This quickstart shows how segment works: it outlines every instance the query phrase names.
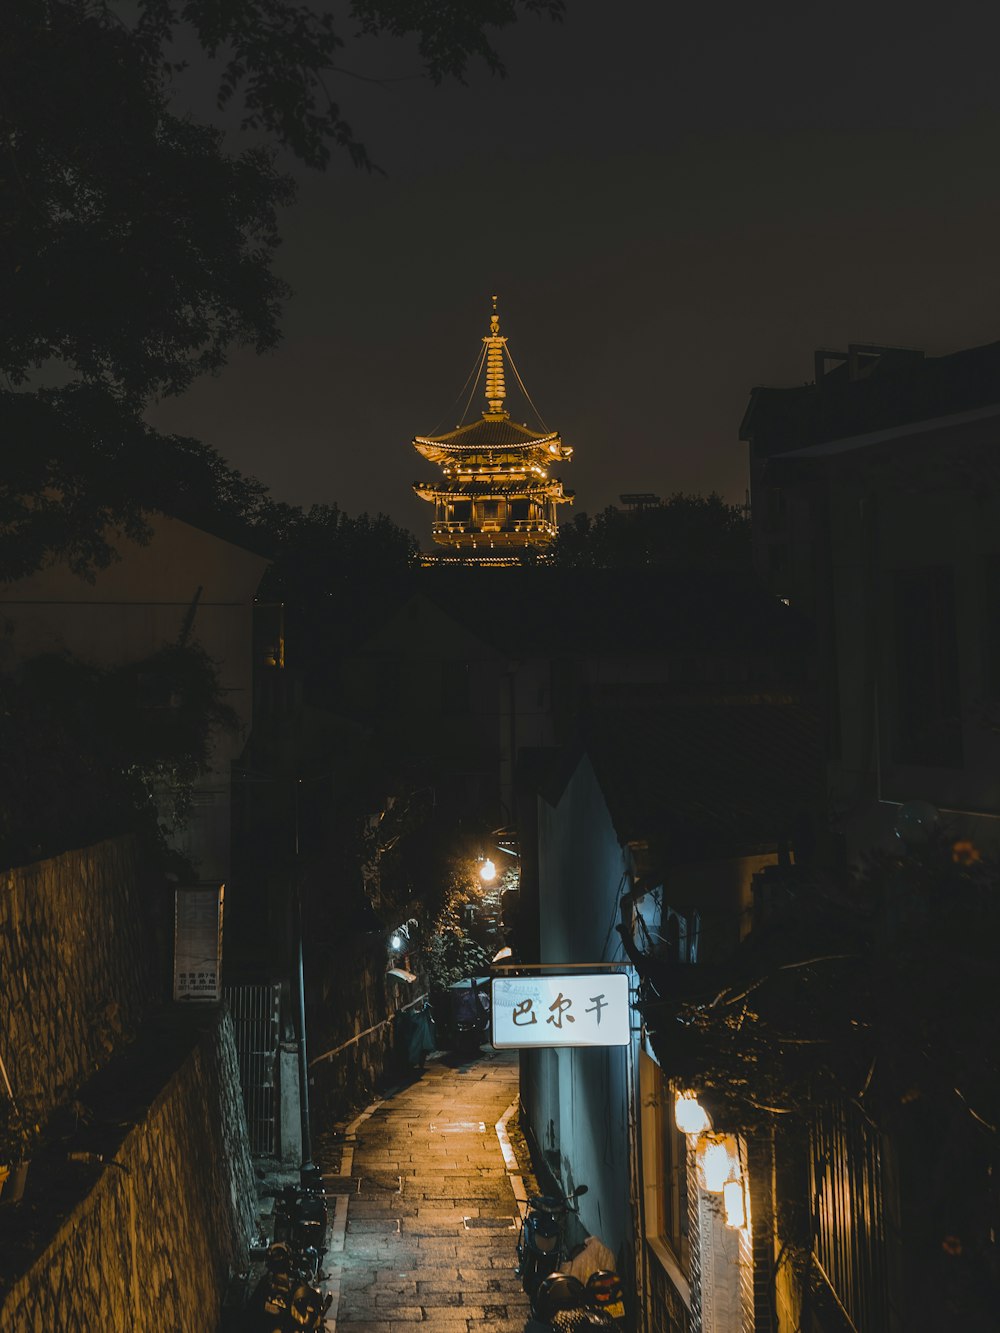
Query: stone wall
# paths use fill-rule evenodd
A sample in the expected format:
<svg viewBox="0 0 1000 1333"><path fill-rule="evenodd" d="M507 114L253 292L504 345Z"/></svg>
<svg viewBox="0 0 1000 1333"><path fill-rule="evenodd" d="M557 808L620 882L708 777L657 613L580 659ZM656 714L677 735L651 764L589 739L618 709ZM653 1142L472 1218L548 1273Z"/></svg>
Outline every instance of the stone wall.
<svg viewBox="0 0 1000 1333"><path fill-rule="evenodd" d="M241 1100L231 1020L225 1011L206 1010L207 1029L196 1047L122 1144L113 1164L100 1168L94 1187L26 1274L12 1286L0 1310L0 1327L7 1333L36 1333L40 1329L77 1333L127 1329L132 1333L211 1333L218 1325L221 1295L231 1274L247 1264L249 1243L255 1231L255 1188Z"/></svg>
<svg viewBox="0 0 1000 1333"><path fill-rule="evenodd" d="M314 1124L344 1116L349 1107L367 1102L375 1088L399 1071L394 1015L400 1007L426 991L422 981L412 986L386 976L386 949L382 937L355 936L344 942L337 956L328 963L308 1000L307 1025L309 1048L312 1120ZM317 1058L345 1043L350 1043L330 1059Z"/></svg>
<svg viewBox="0 0 1000 1333"><path fill-rule="evenodd" d="M134 840L121 837L0 874L0 1052L16 1098L33 1119L44 1120L136 1029L146 1005L161 987L147 887L142 883Z"/></svg>

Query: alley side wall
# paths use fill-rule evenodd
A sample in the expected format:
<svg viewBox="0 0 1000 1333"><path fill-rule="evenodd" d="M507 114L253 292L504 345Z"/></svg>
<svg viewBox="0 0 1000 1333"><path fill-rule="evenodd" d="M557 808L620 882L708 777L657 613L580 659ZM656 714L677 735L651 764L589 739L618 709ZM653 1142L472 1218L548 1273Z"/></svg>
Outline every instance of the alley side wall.
<svg viewBox="0 0 1000 1333"><path fill-rule="evenodd" d="M589 1193L581 1200L580 1219L585 1229L606 1243L626 1270L631 1260L633 1221L630 1197L628 1050L622 1047L525 1051L522 1056L522 1099L529 1128L550 1169L566 1189L586 1182ZM539 888L541 960L550 964L607 961L621 956L620 940L615 928L627 865L589 759L583 758L555 806L538 797Z"/></svg>
<svg viewBox="0 0 1000 1333"><path fill-rule="evenodd" d="M120 837L0 873L0 1051L15 1098L32 1120L42 1122L133 1033L160 983L152 921L134 839Z"/></svg>
<svg viewBox="0 0 1000 1333"><path fill-rule="evenodd" d="M115 1154L115 1165L102 1166L91 1193L66 1220L47 1249L9 1291L0 1308L0 1327L7 1333L32 1333L39 1329L89 1330L112 1329L141 1333L207 1333L218 1326L221 1296L232 1273L246 1265L255 1225L255 1188L239 1085L238 1067L231 1020L225 1010L206 1013L207 1032Z"/></svg>

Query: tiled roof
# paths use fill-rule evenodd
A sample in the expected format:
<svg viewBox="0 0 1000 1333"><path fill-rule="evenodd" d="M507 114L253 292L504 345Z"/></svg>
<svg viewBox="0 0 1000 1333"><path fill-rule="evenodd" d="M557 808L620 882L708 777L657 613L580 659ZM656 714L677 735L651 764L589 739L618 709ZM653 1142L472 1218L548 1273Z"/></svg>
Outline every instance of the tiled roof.
<svg viewBox="0 0 1000 1333"><path fill-rule="evenodd" d="M740 439L751 439L758 456L783 452L845 437L882 430L1000 403L1000 341L944 356L898 361L888 358L864 377L852 381L836 371L825 376L819 383L787 388L755 387L740 430Z"/></svg>
<svg viewBox="0 0 1000 1333"><path fill-rule="evenodd" d="M557 495L561 493L562 489L558 480L545 480L529 477L519 480L440 481L425 483L416 483L414 488L425 494L433 494L442 498L505 496L523 497Z"/></svg>
<svg viewBox="0 0 1000 1333"><path fill-rule="evenodd" d="M538 433L505 417L484 417L471 424L438 436L415 436L414 441L415 446L422 443L464 450L491 449L515 446L535 446L559 441L558 432Z"/></svg>

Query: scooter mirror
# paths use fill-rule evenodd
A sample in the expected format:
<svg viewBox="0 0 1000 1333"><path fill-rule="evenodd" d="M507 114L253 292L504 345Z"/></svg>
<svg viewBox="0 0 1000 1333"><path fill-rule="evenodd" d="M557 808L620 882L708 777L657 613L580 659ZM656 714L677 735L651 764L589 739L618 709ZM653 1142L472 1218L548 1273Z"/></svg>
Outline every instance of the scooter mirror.
<svg viewBox="0 0 1000 1333"><path fill-rule="evenodd" d="M576 1198L580 1197L588 1192L588 1186L584 1184L580 1184L573 1192L573 1197Z"/></svg>

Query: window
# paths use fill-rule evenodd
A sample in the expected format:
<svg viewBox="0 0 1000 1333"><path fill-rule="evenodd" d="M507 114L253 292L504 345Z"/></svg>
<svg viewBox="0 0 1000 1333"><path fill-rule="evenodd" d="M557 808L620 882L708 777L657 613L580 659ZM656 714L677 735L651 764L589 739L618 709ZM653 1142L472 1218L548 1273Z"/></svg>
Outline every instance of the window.
<svg viewBox="0 0 1000 1333"><path fill-rule="evenodd" d="M457 713L462 714L471 712L471 684L469 663L462 661L443 661L442 666L442 711L446 713Z"/></svg>
<svg viewBox="0 0 1000 1333"><path fill-rule="evenodd" d="M983 671L985 694L993 701L1000 701L1000 554L994 553L986 556L984 561L983 602L981 621L983 629Z"/></svg>
<svg viewBox="0 0 1000 1333"><path fill-rule="evenodd" d="M764 530L770 533L783 532L787 523L787 504L785 492L781 488L771 487L766 490Z"/></svg>
<svg viewBox="0 0 1000 1333"><path fill-rule="evenodd" d="M529 517L529 502L526 498L522 500L513 500L510 505L510 516L512 520L527 520Z"/></svg>
<svg viewBox="0 0 1000 1333"><path fill-rule="evenodd" d="M168 674L156 672L141 672L136 675L136 702L140 709L152 711L170 710L179 708L183 702L182 693L177 681Z"/></svg>
<svg viewBox="0 0 1000 1333"><path fill-rule="evenodd" d="M897 763L941 767L960 768L963 761L960 704L959 668L955 613L954 572L947 566L896 571L893 576L893 635L895 654L895 690L893 757Z"/></svg>
<svg viewBox="0 0 1000 1333"><path fill-rule="evenodd" d="M640 1058L642 1105L643 1171L647 1238L666 1246L681 1270L687 1273L689 1260L688 1233L687 1148L685 1136L676 1129L673 1112L674 1093L670 1083L656 1063L642 1051Z"/></svg>
<svg viewBox="0 0 1000 1333"><path fill-rule="evenodd" d="M456 501L449 505L449 516L452 521L459 522L468 522L471 517L471 501L464 500L462 501Z"/></svg>
<svg viewBox="0 0 1000 1333"><path fill-rule="evenodd" d="M402 663L399 658L389 657L371 657L366 664L366 675L368 690L369 706L380 711L399 707L399 696L402 679Z"/></svg>

